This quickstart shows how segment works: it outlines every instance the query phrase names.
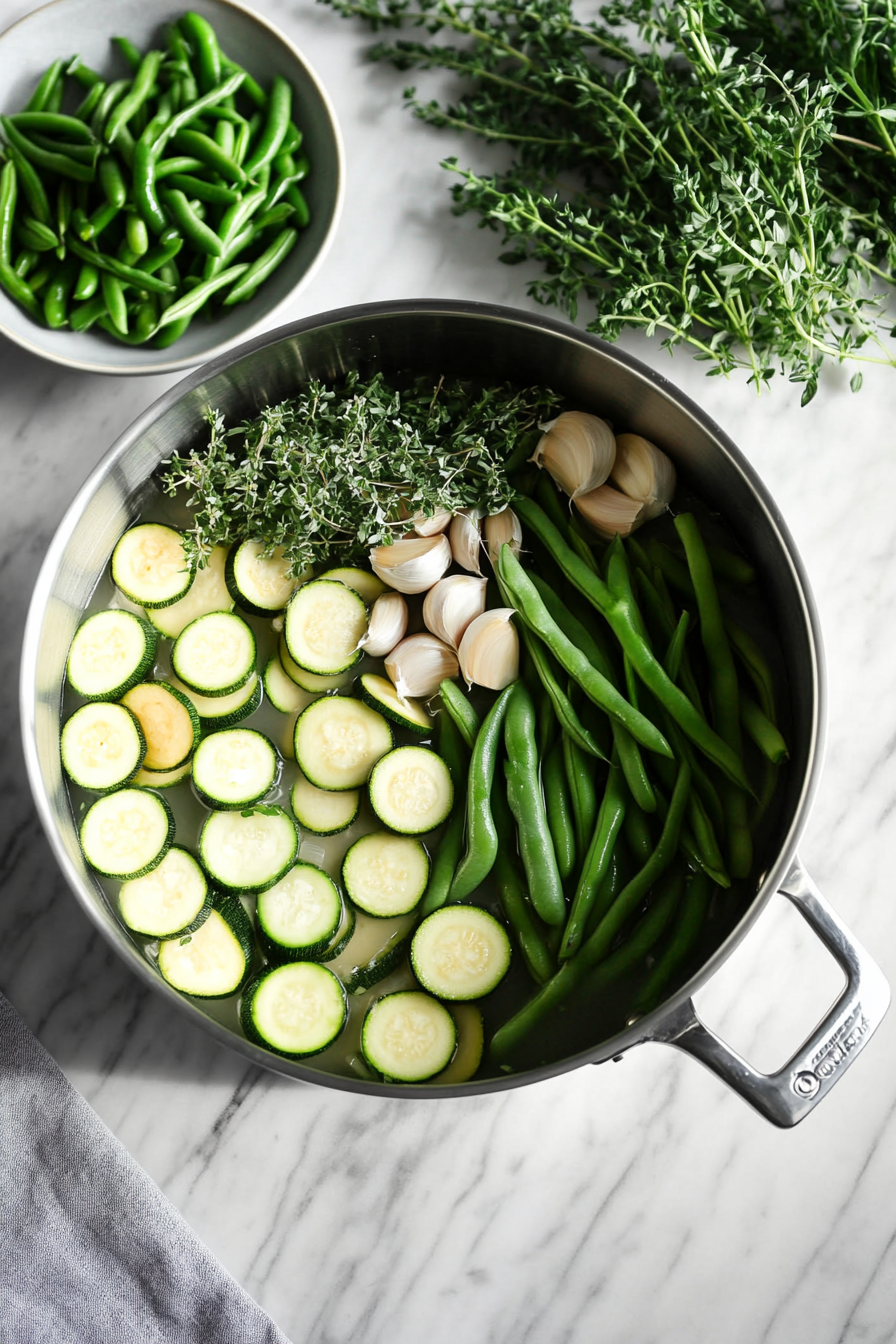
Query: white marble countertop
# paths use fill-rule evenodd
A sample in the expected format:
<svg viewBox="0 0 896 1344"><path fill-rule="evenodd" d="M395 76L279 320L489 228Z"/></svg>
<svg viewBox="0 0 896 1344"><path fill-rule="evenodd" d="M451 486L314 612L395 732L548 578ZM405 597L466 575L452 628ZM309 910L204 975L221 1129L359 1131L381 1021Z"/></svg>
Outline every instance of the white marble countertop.
<svg viewBox="0 0 896 1344"><path fill-rule="evenodd" d="M31 587L54 529L76 489L121 430L178 378L116 379L69 373L2 343L0 365L2 642L2 800L0 986L69 1077L217 1256L294 1341L321 1344L483 1341L626 1344L803 1344L883 1344L896 1334L896 1013L818 1110L793 1132L775 1130L695 1063L668 1048L642 1047L597 1073L587 1068L500 1095L436 1102L367 1099L293 1082L246 1065L145 990L118 961L63 885L23 784L15 692L21 638ZM625 347L688 391L733 436L774 494L795 536L817 597L828 659L829 731L825 771L799 853L844 920L896 982L896 699L894 684L896 593L896 374L866 374L864 391L853 397L844 371L830 373L806 410L783 384L761 398L739 381L706 380L701 365L633 336ZM451 215L441 158L452 151L480 163L483 150L413 121L400 105L401 76L364 62L369 34L307 0L254 0L306 52L332 94L347 142L348 192L341 232L317 279L280 321L359 302L400 297L475 298L530 308L519 271L496 265L497 237ZM779 1065L827 1007L839 985L839 971L779 897L697 1002L707 1019L762 1069ZM9 23L32 7L27 0L5 0L2 18Z"/></svg>

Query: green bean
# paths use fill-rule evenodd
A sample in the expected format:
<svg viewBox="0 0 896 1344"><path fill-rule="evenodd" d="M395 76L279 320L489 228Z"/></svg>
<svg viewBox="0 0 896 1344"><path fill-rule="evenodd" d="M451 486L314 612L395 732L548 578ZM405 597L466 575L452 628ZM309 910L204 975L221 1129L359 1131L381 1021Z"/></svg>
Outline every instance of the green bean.
<svg viewBox="0 0 896 1344"><path fill-rule="evenodd" d="M590 996L602 991L611 984L643 963L663 935L680 901L685 882L685 873L682 865L674 863L659 881L648 908L624 942L615 949L584 978L583 988Z"/></svg>
<svg viewBox="0 0 896 1344"><path fill-rule="evenodd" d="M64 250L65 236L69 226L72 210L72 185L68 179L64 179L60 182L57 194L56 211L57 234L60 241L60 250Z"/></svg>
<svg viewBox="0 0 896 1344"><path fill-rule="evenodd" d="M44 149L22 133L11 121L9 117L0 116L0 124L9 143L34 164L58 175L89 183L94 180L95 172L93 167L79 162L65 154Z"/></svg>
<svg viewBox="0 0 896 1344"><path fill-rule="evenodd" d="M209 21L196 12L187 12L178 20L178 28L191 45L196 63L199 87L205 94L221 83L222 57L215 30Z"/></svg>
<svg viewBox="0 0 896 1344"><path fill-rule="evenodd" d="M535 698L537 694L537 727L539 759L544 762L552 743L559 741L558 735L558 724L550 697L536 674L534 681L527 667L525 677Z"/></svg>
<svg viewBox="0 0 896 1344"><path fill-rule="evenodd" d="M159 328L167 326L173 322L187 316L192 317L217 290L235 281L247 269L247 263L241 263L232 267L208 280L204 280L188 293L177 300L160 317Z"/></svg>
<svg viewBox="0 0 896 1344"><path fill-rule="evenodd" d="M659 1003L669 983L692 953L703 930L713 890L712 878L699 871L689 881L673 926L669 943L656 960L650 972L638 992L632 1006L635 1013L645 1014Z"/></svg>
<svg viewBox="0 0 896 1344"><path fill-rule="evenodd" d="M37 267L40 259L39 253L29 249L23 249L19 254L15 261L13 268L16 275L21 279L27 279L28 275Z"/></svg>
<svg viewBox="0 0 896 1344"><path fill-rule="evenodd" d="M500 845L494 862L493 877L502 909L514 935L518 948L529 973L536 984L544 984L557 969L544 932L544 926L535 912L508 845ZM515 828L503 784L496 778L492 791L491 800L493 817L499 834L509 836Z"/></svg>
<svg viewBox="0 0 896 1344"><path fill-rule="evenodd" d="M96 267L88 263L82 263L73 292L72 297L78 302L90 299L96 294L99 284L99 273Z"/></svg>
<svg viewBox="0 0 896 1344"><path fill-rule="evenodd" d="M298 235L294 229L286 228L277 236L272 244L252 263L247 271L223 300L223 306L229 306L251 298L256 288L281 264L297 241Z"/></svg>
<svg viewBox="0 0 896 1344"><path fill-rule="evenodd" d="M301 147L303 140L303 133L296 127L292 120L288 121L285 134L280 146L278 153L294 154Z"/></svg>
<svg viewBox="0 0 896 1344"><path fill-rule="evenodd" d="M29 138L34 147L51 154L61 153L67 159L91 170L95 170L101 150L99 145L93 144L76 144L69 141L60 141L39 131L31 131Z"/></svg>
<svg viewBox="0 0 896 1344"><path fill-rule="evenodd" d="M636 860L642 863L646 861L653 849L653 842L646 814L635 802L631 796L625 812L624 823L626 840L631 851Z"/></svg>
<svg viewBox="0 0 896 1344"><path fill-rule="evenodd" d="M534 705L525 682L518 681L509 701L504 726L507 759L505 763L508 803L517 825L520 855L533 905L540 917L550 926L561 923L566 913L562 886L539 777Z"/></svg>
<svg viewBox="0 0 896 1344"><path fill-rule="evenodd" d="M559 961L566 961L577 952L585 934L588 918L602 884L609 873L612 856L625 817L627 806L627 792L622 772L614 762L610 767L604 793L591 839L577 884L569 917L566 924L559 952Z"/></svg>
<svg viewBox="0 0 896 1344"><path fill-rule="evenodd" d="M228 187L223 184L207 181L185 173L175 173L170 175L170 182L173 187L180 190L190 198L195 198L208 203L230 205L240 200L240 193L234 188Z"/></svg>
<svg viewBox="0 0 896 1344"><path fill-rule="evenodd" d="M291 205L295 213L295 222L298 228L306 228L310 221L310 211L305 197L296 184L288 184L285 193L287 203Z"/></svg>
<svg viewBox="0 0 896 1344"><path fill-rule="evenodd" d="M78 271L78 262L73 256L63 262L47 287L43 300L44 316L48 326L55 330L65 326L68 320L68 305Z"/></svg>
<svg viewBox="0 0 896 1344"><path fill-rule="evenodd" d="M166 348L175 343L187 330L191 322L193 314L187 313L164 328L158 329L152 344L157 348Z"/></svg>
<svg viewBox="0 0 896 1344"><path fill-rule="evenodd" d="M93 211L88 221L89 233L89 240L95 240L120 213L119 207L110 202L106 202ZM83 235L79 230L79 236L84 241Z"/></svg>
<svg viewBox="0 0 896 1344"><path fill-rule="evenodd" d="M117 332L127 335L128 327L128 321L127 308L120 279L108 271L103 271L101 275L101 284L102 292L111 322Z"/></svg>
<svg viewBox="0 0 896 1344"><path fill-rule="evenodd" d="M634 738L649 749L665 755L671 755L671 750L665 738L647 718L633 707L609 680L597 671L581 651L569 640L549 614L536 589L507 544L502 547L498 560L498 571L523 621L545 640L552 653L598 707L623 724ZM659 670L665 679L665 674L657 663Z"/></svg>
<svg viewBox="0 0 896 1344"><path fill-rule="evenodd" d="M75 238L70 238L70 247L76 256L103 271L111 273L124 282L132 284L138 288L161 294L170 292L173 287L155 276L124 264L106 254L90 248Z"/></svg>
<svg viewBox="0 0 896 1344"><path fill-rule="evenodd" d="M585 924L585 940L590 937L633 873L633 862L622 832L617 838L617 843L611 855L609 868L598 890Z"/></svg>
<svg viewBox="0 0 896 1344"><path fill-rule="evenodd" d="M747 585L756 581L756 572L753 566L742 556L718 544L707 544L707 551L713 570L719 577L739 585Z"/></svg>
<svg viewBox="0 0 896 1344"><path fill-rule="evenodd" d="M586 758L572 739L564 731L561 740L564 767L571 803L577 852L584 856L589 845L597 810L597 795L593 775Z"/></svg>
<svg viewBox="0 0 896 1344"><path fill-rule="evenodd" d="M251 122L245 121L238 127L235 138L233 149L232 158L236 164L242 166L249 148L251 137Z"/></svg>
<svg viewBox="0 0 896 1344"><path fill-rule="evenodd" d="M192 243L195 248L207 255L220 256L223 251L222 241L214 231L203 222L183 192L177 189L164 189L161 193L161 198L182 234Z"/></svg>
<svg viewBox="0 0 896 1344"><path fill-rule="evenodd" d="M104 138L108 144L114 143L119 132L145 104L154 88L162 59L162 52L158 50L150 50L141 58L130 89L113 110L104 128Z"/></svg>
<svg viewBox="0 0 896 1344"><path fill-rule="evenodd" d="M160 159L155 166L155 179L159 181L177 174L190 174L205 170L205 166L202 161L191 156L179 155L164 159Z"/></svg>
<svg viewBox="0 0 896 1344"><path fill-rule="evenodd" d="M125 222L125 230L127 245L135 261L147 253L149 247L149 239L145 224L142 218L135 213L128 213Z"/></svg>
<svg viewBox="0 0 896 1344"><path fill-rule="evenodd" d="M54 60L44 73L26 105L26 111L37 112L44 110L54 89L60 85L65 64L65 60L61 58Z"/></svg>
<svg viewBox="0 0 896 1344"><path fill-rule="evenodd" d="M88 124L101 98L106 86L104 82L100 79L89 88L87 93L78 106L74 114L79 119Z"/></svg>
<svg viewBox="0 0 896 1344"><path fill-rule="evenodd" d="M52 229L30 216L25 216L17 226L17 232L24 245L40 252L55 250L61 242L58 237Z"/></svg>
<svg viewBox="0 0 896 1344"><path fill-rule="evenodd" d="M450 715L442 714L438 726L438 752L448 768L454 784L454 800L450 816L439 838L420 912L424 916L441 907L447 900L457 865L463 850L466 807L466 794L469 757L457 725Z"/></svg>
<svg viewBox="0 0 896 1344"><path fill-rule="evenodd" d="M144 273L153 274L161 269L175 257L179 254L183 246L183 239L176 229L170 227L160 237L158 243L143 254L136 264L136 269Z"/></svg>
<svg viewBox="0 0 896 1344"><path fill-rule="evenodd" d="M125 60L134 72L138 71L141 65L142 57L140 52L129 38L121 36L114 36L111 40L114 45L117 46Z"/></svg>
<svg viewBox="0 0 896 1344"><path fill-rule="evenodd" d="M570 534L569 515L561 500L561 496L548 473L540 469L535 489L534 496L547 516L568 543Z"/></svg>
<svg viewBox="0 0 896 1344"><path fill-rule="evenodd" d="M554 674L548 650L538 637L524 625L520 625L519 630L521 641L529 655L537 676L550 700L558 722L563 730L586 754L603 759L607 758L594 735L583 725L571 701Z"/></svg>
<svg viewBox="0 0 896 1344"><path fill-rule="evenodd" d="M60 137L74 141L76 145L84 145L91 149L98 148L91 130L80 119L66 115L41 111L27 111L10 115L7 120L25 135L40 132L55 138ZM74 146L65 145L66 152L70 152Z"/></svg>
<svg viewBox="0 0 896 1344"><path fill-rule="evenodd" d="M9 159L15 166L18 185L31 210L31 214L42 223L49 226L52 218L48 197L41 179L30 162L14 145L10 144L8 148Z"/></svg>
<svg viewBox="0 0 896 1344"><path fill-rule="evenodd" d="M235 132L232 123L220 117L215 123L213 140L228 158L232 159L235 145Z"/></svg>
<svg viewBox="0 0 896 1344"><path fill-rule="evenodd" d="M500 693L483 722L474 744L468 780L467 799L467 849L457 868L448 898L452 902L462 901L476 889L492 869L498 849L498 837L491 810L491 793L501 741L504 720L514 682Z"/></svg>
<svg viewBox="0 0 896 1344"><path fill-rule="evenodd" d="M106 88L101 75L84 63L79 55L75 55L68 64L65 73L73 77L83 87L89 90L97 87Z"/></svg>
<svg viewBox="0 0 896 1344"><path fill-rule="evenodd" d="M124 207L128 199L128 187L118 163L111 155L105 155L98 163L98 176L99 184L108 202L120 208Z"/></svg>
<svg viewBox="0 0 896 1344"><path fill-rule="evenodd" d="M441 682L439 689L444 709L455 725L467 747L472 751L481 723L479 715L455 681L447 679Z"/></svg>
<svg viewBox="0 0 896 1344"><path fill-rule="evenodd" d="M743 727L751 739L767 759L778 766L788 758L787 745L776 725L770 721L756 702L746 695L740 695L740 714Z"/></svg>
<svg viewBox="0 0 896 1344"><path fill-rule="evenodd" d="M183 100L185 106L195 100L198 94L198 88L190 66L191 51L189 46L176 24L166 24L163 29L163 33L166 44L178 69L181 73L181 80L183 87Z"/></svg>
<svg viewBox="0 0 896 1344"><path fill-rule="evenodd" d="M226 154L212 138L197 130L188 128L179 131L174 138L174 147L195 158L227 180L243 187L247 184L248 179L242 167Z"/></svg>
<svg viewBox="0 0 896 1344"><path fill-rule="evenodd" d="M726 888L731 885L731 880L725 867L724 861L712 822L696 788L692 792L688 806L688 815L689 829L693 843L692 854L698 865L719 885Z"/></svg>
<svg viewBox="0 0 896 1344"><path fill-rule="evenodd" d="M221 68L223 73L232 74L239 74L243 76L242 91L257 108L263 110L267 107L268 98L261 87L245 69L229 58L222 51L221 56Z"/></svg>
<svg viewBox="0 0 896 1344"><path fill-rule="evenodd" d="M558 741L543 758L542 777L548 822L561 879L565 882L575 869L576 851L575 829L565 771L562 746Z"/></svg>
<svg viewBox="0 0 896 1344"><path fill-rule="evenodd" d="M42 319L42 310L35 296L32 279L32 284L17 276L13 268L5 260L0 260L0 283L7 293L29 312L30 316L39 323Z"/></svg>
<svg viewBox="0 0 896 1344"><path fill-rule="evenodd" d="M15 163L9 159L4 165L0 174L0 263L12 270L12 242L18 191L18 177ZM40 248L30 249L39 252Z"/></svg>
<svg viewBox="0 0 896 1344"><path fill-rule="evenodd" d="M752 680L762 711L771 723L777 723L775 702L774 681L767 659L754 637L742 626L727 614L724 618L725 629L733 649Z"/></svg>
<svg viewBox="0 0 896 1344"><path fill-rule="evenodd" d="M28 277L28 284L33 295L38 295L40 291L43 287L51 278L55 268L44 256L39 267Z"/></svg>
<svg viewBox="0 0 896 1344"><path fill-rule="evenodd" d="M131 80L124 79L109 83L104 90L93 112L90 123L91 132L98 139L103 138L107 119L118 102L124 97L131 86Z"/></svg>

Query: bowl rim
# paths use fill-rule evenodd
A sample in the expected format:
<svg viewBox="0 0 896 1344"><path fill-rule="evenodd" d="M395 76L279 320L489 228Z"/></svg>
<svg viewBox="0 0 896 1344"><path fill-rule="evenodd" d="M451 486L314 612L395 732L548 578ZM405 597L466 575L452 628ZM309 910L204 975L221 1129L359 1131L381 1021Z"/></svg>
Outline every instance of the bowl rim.
<svg viewBox="0 0 896 1344"><path fill-rule="evenodd" d="M287 35L264 15L235 0L213 0L249 18L281 43L305 70L324 108L332 130L335 146L336 197L327 230L312 260L297 282L265 313L235 335L192 356L164 360L140 366L120 366L77 358L44 349L24 332L15 331L0 317L0 334L31 354L69 370L112 376L151 376L167 374L201 366L235 349L271 320L284 305L308 287L317 274L332 246L342 215L346 192L346 172L344 139L333 103L314 66ZM68 4L71 0L49 0L0 31L0 49L6 37L48 10Z"/></svg>
<svg viewBox="0 0 896 1344"><path fill-rule="evenodd" d="M34 801L52 849L73 894L107 941L124 955L130 969L220 1043L260 1066L293 1079L362 1095L430 1099L476 1096L545 1081L582 1066L616 1060L631 1047L655 1040L659 1025L672 1017L704 985L746 936L790 871L822 770L826 729L826 685L820 621L803 562L784 519L764 483L731 438L688 395L636 357L566 321L497 304L471 300L409 299L380 301L348 306L303 318L258 336L188 375L149 406L116 439L86 479L57 527L35 583L27 618L21 660L20 703L25 762ZM561 1059L497 1077L457 1084L393 1084L325 1073L303 1063L276 1056L231 1031L163 982L122 932L121 944L85 895L57 827L43 783L35 736L35 673L40 634L59 561L85 505L116 462L142 434L184 396L221 373L226 367L265 347L311 330L409 314L436 317L481 317L535 329L579 344L628 370L670 399L718 443L752 490L776 534L800 598L810 648L814 711L810 728L806 765L786 834L773 861L759 879L757 891L729 935L676 992L655 1009L594 1046Z"/></svg>

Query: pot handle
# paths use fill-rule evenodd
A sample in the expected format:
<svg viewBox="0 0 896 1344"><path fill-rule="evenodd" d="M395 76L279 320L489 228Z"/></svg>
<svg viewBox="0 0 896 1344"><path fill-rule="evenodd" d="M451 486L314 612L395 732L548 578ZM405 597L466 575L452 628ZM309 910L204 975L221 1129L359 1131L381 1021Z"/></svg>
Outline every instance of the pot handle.
<svg viewBox="0 0 896 1344"><path fill-rule="evenodd" d="M797 857L779 891L790 900L844 970L848 981L842 993L810 1037L777 1073L761 1074L717 1036L699 1018L689 998L646 1039L675 1046L692 1055L711 1070L768 1120L781 1127L791 1127L804 1118L825 1096L859 1054L883 1018L890 1000L890 989L879 967L850 933L820 893Z"/></svg>

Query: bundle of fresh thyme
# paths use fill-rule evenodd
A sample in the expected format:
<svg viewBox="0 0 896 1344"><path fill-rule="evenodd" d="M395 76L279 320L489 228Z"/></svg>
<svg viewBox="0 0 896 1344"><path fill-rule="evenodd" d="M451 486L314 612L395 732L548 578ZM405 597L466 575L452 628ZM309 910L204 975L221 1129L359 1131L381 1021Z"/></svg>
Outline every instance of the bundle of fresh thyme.
<svg viewBox="0 0 896 1344"><path fill-rule="evenodd" d="M482 506L492 513L503 509L513 496L505 466L512 453L538 441L538 425L556 411L558 398L544 389L513 390L504 386L475 389L464 383L418 379L404 391L389 385L380 373L365 381L352 372L338 390L313 379L299 396L266 408L253 420L228 429L219 413L209 410L209 443L168 461L162 472L162 487L170 496L180 492L194 513L188 541L201 558L216 544L230 544L244 538L264 540L268 553L281 546L296 573L309 566L349 563L371 545L388 543L409 527L407 519L418 510L431 517L437 510Z"/></svg>
<svg viewBox="0 0 896 1344"><path fill-rule="evenodd" d="M461 78L458 101L445 105L404 92L417 115L434 125L458 128L512 147L510 167L485 176L444 161L463 180L453 188L456 212L473 211L505 238L504 263L536 258L546 273L529 291L574 316L585 302L590 329L612 340L628 325L663 334L666 347L688 343L716 375L743 367L759 388L778 370L803 387L803 404L812 398L824 359L894 364L883 313L896 266L896 84L894 0L607 0L595 21L578 20L568 0L323 0L344 15L364 18L375 28L413 28L420 35L379 44L370 54L407 70L440 68Z"/></svg>

